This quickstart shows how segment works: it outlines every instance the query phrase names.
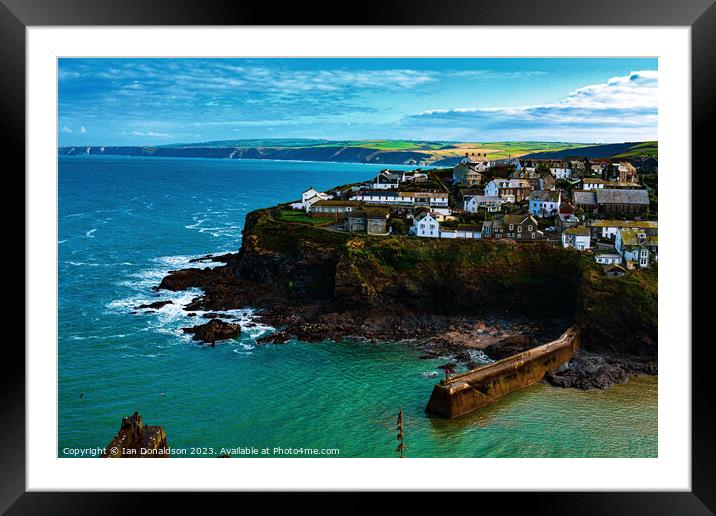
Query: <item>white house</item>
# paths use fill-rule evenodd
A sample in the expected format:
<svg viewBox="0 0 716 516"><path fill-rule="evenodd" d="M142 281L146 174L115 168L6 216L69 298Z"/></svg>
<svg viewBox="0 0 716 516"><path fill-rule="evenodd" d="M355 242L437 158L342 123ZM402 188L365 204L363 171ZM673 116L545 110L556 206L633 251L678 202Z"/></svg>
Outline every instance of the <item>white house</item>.
<svg viewBox="0 0 716 516"><path fill-rule="evenodd" d="M600 178L589 177L583 179L583 185L582 189L586 191L587 190L592 190L604 188L606 181Z"/></svg>
<svg viewBox="0 0 716 516"><path fill-rule="evenodd" d="M561 190L549 191L536 190L531 192L529 203L529 212L536 217L549 217L554 216L558 213L561 202Z"/></svg>
<svg viewBox="0 0 716 516"><path fill-rule="evenodd" d="M606 171L609 166L609 162L602 161L600 162L595 162L591 163L590 169L590 173L595 175L604 176L604 172Z"/></svg>
<svg viewBox="0 0 716 516"><path fill-rule="evenodd" d="M363 190L352 196L353 200L364 202L368 204L390 205L411 206L427 206L435 208L447 208L449 204L449 194L446 192L399 192L392 190Z"/></svg>
<svg viewBox="0 0 716 516"><path fill-rule="evenodd" d="M500 188L507 186L509 183L509 179L494 179L490 181L485 185L485 192L484 190L486 196L495 197L499 197L499 192Z"/></svg>
<svg viewBox="0 0 716 516"><path fill-rule="evenodd" d="M333 198L333 196L326 194L322 192L319 192L312 187L302 193L301 200L300 202L291 203L290 206L292 209L309 211L311 206L316 202L323 200L327 200Z"/></svg>
<svg viewBox="0 0 716 516"><path fill-rule="evenodd" d="M640 229L650 234L656 234L658 230L658 221L652 221L620 220L614 220L605 219L592 221L590 225L595 233L599 234L603 239L614 239L619 229Z"/></svg>
<svg viewBox="0 0 716 516"><path fill-rule="evenodd" d="M498 196L506 200L511 199L511 202L519 201L527 197L531 189L530 183L524 179L508 179L496 178L485 184L484 195L492 197Z"/></svg>
<svg viewBox="0 0 716 516"><path fill-rule="evenodd" d="M434 214L428 211L424 211L415 217L413 222L414 232L418 237L429 237L440 238L440 224Z"/></svg>
<svg viewBox="0 0 716 516"><path fill-rule="evenodd" d="M380 172L374 179L372 184L372 188L376 190L391 189L397 189L404 176L402 173L397 173L386 170Z"/></svg>
<svg viewBox="0 0 716 516"><path fill-rule="evenodd" d="M467 238L482 239L482 225L466 225L459 225L456 231L456 238Z"/></svg>
<svg viewBox="0 0 716 516"><path fill-rule="evenodd" d="M577 226L575 227L571 227L565 230L562 234L562 244L564 248L574 248L580 251L582 251L590 248L591 244L591 231L585 226Z"/></svg>
<svg viewBox="0 0 716 516"><path fill-rule="evenodd" d="M622 263L622 258L619 254L613 253L603 253L595 255L595 261L600 264L605 265L610 265L614 264L618 265Z"/></svg>
<svg viewBox="0 0 716 516"><path fill-rule="evenodd" d="M497 196L475 195L471 195L469 196L465 196L463 200L464 210L473 213L478 211L478 209L484 209L489 212L499 212L505 200Z"/></svg>
<svg viewBox="0 0 716 516"><path fill-rule="evenodd" d="M649 267L650 263L658 261L658 236L654 235L648 235L647 232L641 229L621 228L617 232L615 239L615 247L617 251L622 257L628 268L633 268L637 263L639 267Z"/></svg>
<svg viewBox="0 0 716 516"><path fill-rule="evenodd" d="M550 164L549 168L551 173L557 179L570 179L572 176L572 169L570 164L566 163L561 163L557 164Z"/></svg>

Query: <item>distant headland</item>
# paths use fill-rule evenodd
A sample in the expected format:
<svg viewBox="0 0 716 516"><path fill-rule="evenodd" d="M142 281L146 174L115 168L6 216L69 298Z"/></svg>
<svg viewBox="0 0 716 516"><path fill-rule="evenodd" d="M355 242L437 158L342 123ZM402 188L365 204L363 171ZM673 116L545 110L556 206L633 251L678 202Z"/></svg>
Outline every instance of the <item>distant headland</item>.
<svg viewBox="0 0 716 516"><path fill-rule="evenodd" d="M259 139L245 140L228 140L156 146L75 146L59 147L58 154L67 156L90 155L196 158L251 159L364 163L373 164L427 166L454 166L467 154L480 153L493 160L519 157L563 159L572 156L591 158L636 159L652 156L658 157L658 145L656 141L597 144L528 141L514 142L462 142L440 141L384 140Z"/></svg>

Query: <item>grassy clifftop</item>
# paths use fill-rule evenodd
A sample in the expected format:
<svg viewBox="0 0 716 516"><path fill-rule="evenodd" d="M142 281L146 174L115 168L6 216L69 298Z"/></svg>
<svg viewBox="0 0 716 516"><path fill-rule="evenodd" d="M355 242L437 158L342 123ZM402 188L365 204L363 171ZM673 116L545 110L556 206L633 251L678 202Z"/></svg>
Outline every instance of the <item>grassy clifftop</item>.
<svg viewBox="0 0 716 516"><path fill-rule="evenodd" d="M269 286L285 299L297 304L319 300L325 304L325 311L388 310L398 313L455 314L506 313L513 312L535 317L572 317L583 329L583 346L595 349L604 348L651 356L656 354L657 324L657 269L631 272L622 278L608 279L590 256L542 243L514 243L507 241L452 239L448 240L401 237L376 237L332 231L308 225L275 221L266 209L248 214L238 275Z"/></svg>

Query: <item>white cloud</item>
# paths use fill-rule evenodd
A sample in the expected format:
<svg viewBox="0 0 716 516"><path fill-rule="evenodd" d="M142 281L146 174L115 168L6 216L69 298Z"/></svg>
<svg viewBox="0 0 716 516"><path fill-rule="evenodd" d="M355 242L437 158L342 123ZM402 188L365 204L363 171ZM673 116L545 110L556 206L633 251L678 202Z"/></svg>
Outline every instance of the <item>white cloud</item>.
<svg viewBox="0 0 716 516"><path fill-rule="evenodd" d="M65 125L60 130L60 132L65 133L72 134L73 132L73 131L70 127Z"/></svg>
<svg viewBox="0 0 716 516"><path fill-rule="evenodd" d="M476 108L469 107L429 110L410 117L404 122L417 123L430 123L450 130L452 134L462 135L489 132L491 137L497 133L516 139L523 138L541 138L540 134L569 140L574 134L591 135L592 142L598 136L604 141L622 141L634 139L657 138L658 92L658 79L656 71L631 72L628 76L614 77L605 82L586 86L570 92L564 99L555 103L529 106Z"/></svg>
<svg viewBox="0 0 716 516"><path fill-rule="evenodd" d="M85 126L81 126L79 132L82 134L86 134L87 132L87 128L86 130Z"/></svg>
<svg viewBox="0 0 716 516"><path fill-rule="evenodd" d="M167 133L158 132L150 131L143 131L136 130L128 132L126 130L123 134L134 136L146 137L157 138L169 138L176 135L174 135Z"/></svg>

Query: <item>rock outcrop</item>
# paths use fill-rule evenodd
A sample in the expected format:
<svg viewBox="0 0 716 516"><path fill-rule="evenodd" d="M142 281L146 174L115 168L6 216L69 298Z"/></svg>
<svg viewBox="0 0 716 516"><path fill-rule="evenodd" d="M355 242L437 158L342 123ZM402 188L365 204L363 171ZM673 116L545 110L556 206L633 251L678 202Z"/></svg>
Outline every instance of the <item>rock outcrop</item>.
<svg viewBox="0 0 716 516"><path fill-rule="evenodd" d="M183 333L193 334L192 339L198 341L204 342L213 346L218 341L232 339L241 335L241 327L239 324L226 322L219 319L211 319L208 323L195 326L182 328Z"/></svg>
<svg viewBox="0 0 716 516"><path fill-rule="evenodd" d="M145 426L140 415L136 412L131 416L127 416L122 419L120 430L107 446L103 458L166 458L170 456L170 451L164 430L161 426Z"/></svg>
<svg viewBox="0 0 716 516"><path fill-rule="evenodd" d="M466 328L478 349L482 320L528 320L545 327L524 339L515 337L491 349L496 358L554 339L574 322L580 330L583 351L620 363L626 372L655 370L657 351L657 270L631 271L623 278L606 278L595 261L577 251L558 248L546 243L517 244L499 240L449 240L357 235L276 221L269 208L247 214L240 253L208 258L222 262L224 266L178 270L165 277L157 289L182 290L197 286L205 292L190 303L188 310L220 311L245 307L259 308L261 321L283 330L276 343L288 336L307 341L353 338L380 340L421 340L442 348L471 344L454 336ZM488 345L511 335L492 334Z"/></svg>

